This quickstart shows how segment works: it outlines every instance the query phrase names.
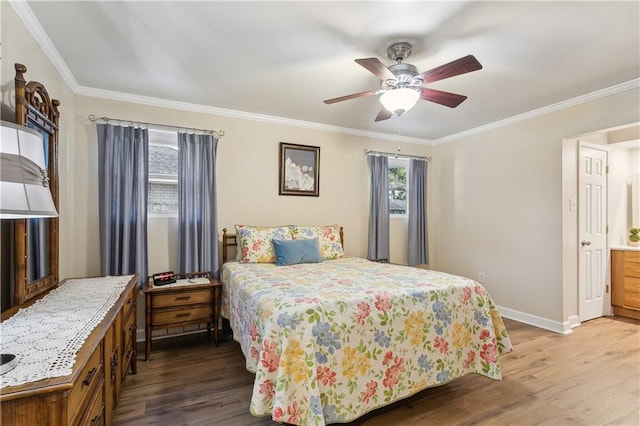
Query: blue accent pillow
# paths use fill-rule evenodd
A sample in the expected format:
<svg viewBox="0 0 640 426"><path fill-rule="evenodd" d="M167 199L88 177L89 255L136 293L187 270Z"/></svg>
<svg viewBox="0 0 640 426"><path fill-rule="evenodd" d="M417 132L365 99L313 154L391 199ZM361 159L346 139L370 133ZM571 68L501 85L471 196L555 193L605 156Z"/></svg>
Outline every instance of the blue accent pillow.
<svg viewBox="0 0 640 426"><path fill-rule="evenodd" d="M276 259L275 263L279 266L292 265L302 263L318 263L322 262L322 258L319 246L318 238L312 239L288 240L272 240Z"/></svg>

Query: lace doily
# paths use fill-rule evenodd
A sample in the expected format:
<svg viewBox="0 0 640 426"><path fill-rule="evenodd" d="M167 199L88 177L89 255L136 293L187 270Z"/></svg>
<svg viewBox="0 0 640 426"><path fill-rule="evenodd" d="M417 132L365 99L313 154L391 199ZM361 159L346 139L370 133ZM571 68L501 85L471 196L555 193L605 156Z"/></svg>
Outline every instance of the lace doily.
<svg viewBox="0 0 640 426"><path fill-rule="evenodd" d="M0 353L15 354L18 363L16 368L0 376L0 388L18 385L49 378L65 376L72 374L77 352L90 334L116 302L132 277L131 275L75 279L69 280L29 307L19 310L15 315L0 323Z"/></svg>

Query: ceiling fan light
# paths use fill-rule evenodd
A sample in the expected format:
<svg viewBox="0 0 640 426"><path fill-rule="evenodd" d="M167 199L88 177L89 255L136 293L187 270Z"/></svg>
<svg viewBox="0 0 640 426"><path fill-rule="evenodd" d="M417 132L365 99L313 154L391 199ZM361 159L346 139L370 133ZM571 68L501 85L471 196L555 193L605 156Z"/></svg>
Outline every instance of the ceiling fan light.
<svg viewBox="0 0 640 426"><path fill-rule="evenodd" d="M406 88L400 88L387 91L380 96L380 101L384 108L393 113L400 115L413 107L421 95L416 89Z"/></svg>

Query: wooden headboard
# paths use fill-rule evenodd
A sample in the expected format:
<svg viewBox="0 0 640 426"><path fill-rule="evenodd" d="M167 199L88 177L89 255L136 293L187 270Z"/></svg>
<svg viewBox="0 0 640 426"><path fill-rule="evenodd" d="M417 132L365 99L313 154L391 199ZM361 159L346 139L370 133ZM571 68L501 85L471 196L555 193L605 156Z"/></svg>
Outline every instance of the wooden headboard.
<svg viewBox="0 0 640 426"><path fill-rule="evenodd" d="M228 247L231 246L237 247L238 246L235 234L227 234L228 231L227 228L223 228L222 245L222 264L226 263L228 260Z"/></svg>
<svg viewBox="0 0 640 426"><path fill-rule="evenodd" d="M238 246L235 234L228 234L227 228L223 228L222 243L222 265L228 261L228 247L236 247L236 251ZM341 246L342 246L344 250L344 234L342 225L339 229Z"/></svg>

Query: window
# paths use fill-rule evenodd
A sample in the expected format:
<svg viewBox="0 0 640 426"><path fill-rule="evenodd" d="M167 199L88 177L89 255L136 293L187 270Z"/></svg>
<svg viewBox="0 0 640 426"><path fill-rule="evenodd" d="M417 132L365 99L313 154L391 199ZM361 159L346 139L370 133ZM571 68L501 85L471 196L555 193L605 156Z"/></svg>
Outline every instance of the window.
<svg viewBox="0 0 640 426"><path fill-rule="evenodd" d="M389 211L390 215L406 215L408 211L407 208L407 197L408 193L407 176L409 163L407 159L401 159L389 158L388 166L389 168L389 180L388 184L389 190Z"/></svg>
<svg viewBox="0 0 640 426"><path fill-rule="evenodd" d="M148 193L148 213L152 215L166 215L175 216L178 212L178 147L177 132L165 131L153 129L149 129L149 170Z"/></svg>

